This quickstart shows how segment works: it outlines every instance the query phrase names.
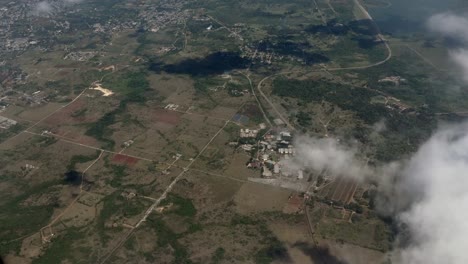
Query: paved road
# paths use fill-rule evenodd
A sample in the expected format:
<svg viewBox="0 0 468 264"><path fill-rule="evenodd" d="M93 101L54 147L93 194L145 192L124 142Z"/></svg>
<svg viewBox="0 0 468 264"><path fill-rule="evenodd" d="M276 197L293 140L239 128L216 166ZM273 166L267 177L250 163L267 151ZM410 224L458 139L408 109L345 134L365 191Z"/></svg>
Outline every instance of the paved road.
<svg viewBox="0 0 468 264"><path fill-rule="evenodd" d="M288 128L294 131L295 129L293 125L283 115L273 103L265 94L262 89L263 83L270 78L292 73L299 73L304 71L296 70L298 71L290 71L282 72L271 75L264 78L258 83L257 88L260 94L263 98L270 106L279 118L286 124ZM377 36L384 44L388 52L387 56L384 60L374 63L368 65L360 66L348 67L328 68L325 70L330 71L355 70L361 70L370 68L375 67L381 65L385 63L391 59L393 55L392 51L388 43L380 32ZM373 21L373 18L371 16L358 0L354 0L355 3L361 11L368 19ZM321 72L324 70L312 70L308 73L315 72Z"/></svg>
<svg viewBox="0 0 468 264"><path fill-rule="evenodd" d="M189 169L192 165L204 152L208 147L214 140L224 129L230 122L229 120L225 122L224 126L220 128L217 132L203 148L198 154L183 170L169 185L165 190L161 196L157 199L154 202L145 212L143 216L134 227L130 229L116 245L100 262L102 264L106 263L109 259L116 251L118 249L126 242L133 233L141 224L145 222L147 218L154 210L166 197L168 193L172 190L174 186L178 181Z"/></svg>

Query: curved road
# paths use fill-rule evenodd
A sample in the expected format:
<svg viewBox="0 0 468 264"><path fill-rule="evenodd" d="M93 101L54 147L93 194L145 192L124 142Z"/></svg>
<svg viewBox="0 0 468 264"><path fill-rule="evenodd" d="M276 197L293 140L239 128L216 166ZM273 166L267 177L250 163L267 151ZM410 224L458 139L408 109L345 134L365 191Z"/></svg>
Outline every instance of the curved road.
<svg viewBox="0 0 468 264"><path fill-rule="evenodd" d="M266 77L258 83L257 88L260 94L264 99L270 106L281 120L286 124L289 129L295 130L294 126L291 125L287 118L285 118L277 108L265 94L262 90L262 84L267 80L273 77L298 72L303 72L298 70L296 71L289 71L277 73ZM354 70L359 70L366 69L378 66L383 64L390 60L393 56L392 51L388 43L385 39L383 35L379 32L377 36L385 45L388 52L387 56L384 60L368 65L351 67L331 68L325 69L328 71ZM354 2L365 16L370 20L375 23L373 19L366 9L362 6L359 0L354 0ZM320 72L323 70L313 70L309 72Z"/></svg>

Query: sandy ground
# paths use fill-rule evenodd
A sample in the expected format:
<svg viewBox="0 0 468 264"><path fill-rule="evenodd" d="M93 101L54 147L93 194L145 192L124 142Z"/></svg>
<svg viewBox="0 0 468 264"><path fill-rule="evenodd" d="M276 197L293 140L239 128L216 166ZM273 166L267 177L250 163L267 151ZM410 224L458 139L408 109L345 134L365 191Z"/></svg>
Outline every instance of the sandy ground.
<svg viewBox="0 0 468 264"><path fill-rule="evenodd" d="M95 83L92 85L94 86L88 89L100 91L103 95L105 97L113 95L114 93L110 90L106 88L102 87L100 83Z"/></svg>

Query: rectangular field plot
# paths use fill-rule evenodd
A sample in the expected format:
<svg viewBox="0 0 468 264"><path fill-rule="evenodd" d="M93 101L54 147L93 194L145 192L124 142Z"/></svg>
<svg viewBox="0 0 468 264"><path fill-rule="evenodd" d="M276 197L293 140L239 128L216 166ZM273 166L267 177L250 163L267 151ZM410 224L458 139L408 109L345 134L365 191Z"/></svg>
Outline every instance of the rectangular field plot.
<svg viewBox="0 0 468 264"><path fill-rule="evenodd" d="M178 154L182 155L180 161L188 161L196 156L212 138L224 125L224 121L196 115L175 113L167 110L156 113L157 117L152 117L154 122L145 122L149 127L139 135L135 137L134 142L125 152L125 153L143 157L159 161L172 161L173 157Z"/></svg>

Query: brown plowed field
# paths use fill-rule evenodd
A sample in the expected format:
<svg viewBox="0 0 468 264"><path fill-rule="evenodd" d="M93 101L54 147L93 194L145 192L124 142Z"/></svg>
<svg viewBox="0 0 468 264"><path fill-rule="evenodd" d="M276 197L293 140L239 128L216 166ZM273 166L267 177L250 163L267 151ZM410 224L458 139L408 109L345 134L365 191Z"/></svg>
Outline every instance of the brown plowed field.
<svg viewBox="0 0 468 264"><path fill-rule="evenodd" d="M355 192L358 186L357 182L356 182L352 180L343 178L339 178L334 185L334 187L330 193L331 193L330 199L334 201L339 201L343 203L344 204L348 204L351 202Z"/></svg>

